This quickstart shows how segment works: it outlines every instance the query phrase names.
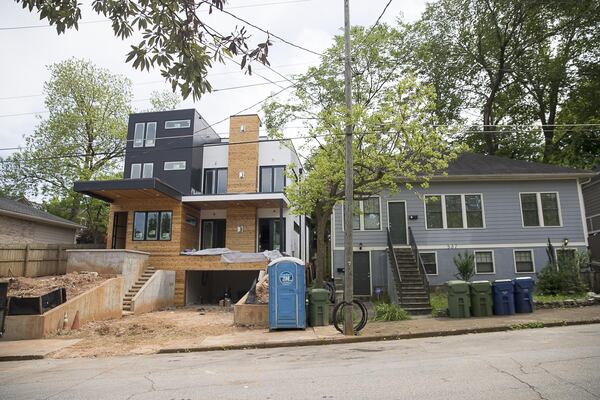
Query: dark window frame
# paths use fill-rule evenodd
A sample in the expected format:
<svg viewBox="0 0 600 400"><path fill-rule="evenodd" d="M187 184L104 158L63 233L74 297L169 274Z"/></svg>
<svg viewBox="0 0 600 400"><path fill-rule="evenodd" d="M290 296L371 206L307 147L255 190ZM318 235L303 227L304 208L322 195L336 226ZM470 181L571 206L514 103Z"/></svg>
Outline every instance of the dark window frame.
<svg viewBox="0 0 600 400"><path fill-rule="evenodd" d="M202 192L204 195L208 195L227 194L227 180L228 168L208 168L204 170L202 186ZM219 186L219 171L224 170L226 171L225 180L226 180L225 185L225 191L220 194L218 190ZM213 180L213 184L215 191L213 192L211 186L211 191L207 193L206 181L207 183L207 173L214 173Z"/></svg>
<svg viewBox="0 0 600 400"><path fill-rule="evenodd" d="M138 242L147 241L171 241L173 236L173 210L148 210L146 211L133 211L133 218L132 241ZM156 239L147 239L148 213L157 213L157 235ZM161 225L162 221L162 214L170 213L170 234L169 239L162 239L162 229ZM137 214L144 214L143 239L136 239L135 234L135 223Z"/></svg>
<svg viewBox="0 0 600 400"><path fill-rule="evenodd" d="M286 165L269 165L267 166L260 166L259 175L259 193L283 193L287 185L286 169ZM281 191L275 191L275 169L279 169L280 167L283 171L283 186ZM271 191L263 191L263 170L270 169L271 171L270 185Z"/></svg>

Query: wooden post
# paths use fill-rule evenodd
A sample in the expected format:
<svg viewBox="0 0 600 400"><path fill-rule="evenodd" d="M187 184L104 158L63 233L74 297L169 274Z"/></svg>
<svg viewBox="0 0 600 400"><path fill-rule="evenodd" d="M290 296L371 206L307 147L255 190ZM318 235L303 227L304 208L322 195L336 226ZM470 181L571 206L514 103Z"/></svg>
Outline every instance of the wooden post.
<svg viewBox="0 0 600 400"><path fill-rule="evenodd" d="M30 245L28 244L26 244L25 248L24 263L23 272L23 276L26 277L28 268L29 260Z"/></svg>
<svg viewBox="0 0 600 400"><path fill-rule="evenodd" d="M58 245L57 253L58 251L57 258L57 274L62 274L66 272L66 269L64 272L62 271L63 261L62 257L63 249L63 245Z"/></svg>

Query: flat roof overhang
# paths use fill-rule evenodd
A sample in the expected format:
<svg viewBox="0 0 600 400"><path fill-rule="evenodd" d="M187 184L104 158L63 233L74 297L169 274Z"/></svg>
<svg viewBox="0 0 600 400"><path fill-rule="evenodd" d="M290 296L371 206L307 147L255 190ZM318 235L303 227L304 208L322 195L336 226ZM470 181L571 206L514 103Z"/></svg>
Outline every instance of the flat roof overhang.
<svg viewBox="0 0 600 400"><path fill-rule="evenodd" d="M290 203L284 193L226 193L228 194L208 195L195 195L182 197L182 202L187 204L191 203L204 209L224 209L232 207L239 207L274 208L282 206L289 209Z"/></svg>
<svg viewBox="0 0 600 400"><path fill-rule="evenodd" d="M169 198L181 201L183 195L177 190L156 178L146 178L142 179L127 179L99 181L78 181L74 183L74 191L111 203L117 200L129 199Z"/></svg>

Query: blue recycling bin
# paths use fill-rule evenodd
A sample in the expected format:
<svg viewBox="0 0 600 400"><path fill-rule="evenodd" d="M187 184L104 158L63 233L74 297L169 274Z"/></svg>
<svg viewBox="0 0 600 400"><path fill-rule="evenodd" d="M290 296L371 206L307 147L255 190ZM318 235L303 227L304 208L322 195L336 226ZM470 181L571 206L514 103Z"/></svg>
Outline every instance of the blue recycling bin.
<svg viewBox="0 0 600 400"><path fill-rule="evenodd" d="M515 314L514 289L513 282L508 279L504 280L498 280L494 281L492 285L493 299L493 310L495 315L511 315Z"/></svg>
<svg viewBox="0 0 600 400"><path fill-rule="evenodd" d="M529 277L520 277L513 280L514 288L514 293L515 309L516 313L532 313L534 310L533 295L535 284L533 278Z"/></svg>
<svg viewBox="0 0 600 400"><path fill-rule="evenodd" d="M304 329L306 326L306 298L305 269L304 262L298 258L290 257L283 257L273 261L268 265L269 287L269 327L271 330L278 329Z"/></svg>

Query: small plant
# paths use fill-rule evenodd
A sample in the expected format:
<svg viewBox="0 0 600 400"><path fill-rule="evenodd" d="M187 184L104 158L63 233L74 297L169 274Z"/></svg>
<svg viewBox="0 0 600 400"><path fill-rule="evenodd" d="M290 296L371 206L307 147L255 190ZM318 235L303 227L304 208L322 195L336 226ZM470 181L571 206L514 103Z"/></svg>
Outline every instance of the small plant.
<svg viewBox="0 0 600 400"><path fill-rule="evenodd" d="M530 323L516 324L510 326L511 330L535 329L544 327L544 322L528 322Z"/></svg>
<svg viewBox="0 0 600 400"><path fill-rule="evenodd" d="M408 312L394 304L383 303L379 303L375 305L376 314L375 321L396 321L407 320L411 319L411 318Z"/></svg>
<svg viewBox="0 0 600 400"><path fill-rule="evenodd" d="M470 281L474 274L474 266L475 268L474 259L474 254L470 254L467 250L463 253L460 253L453 259L458 271L458 273L454 275L458 278L467 282Z"/></svg>

